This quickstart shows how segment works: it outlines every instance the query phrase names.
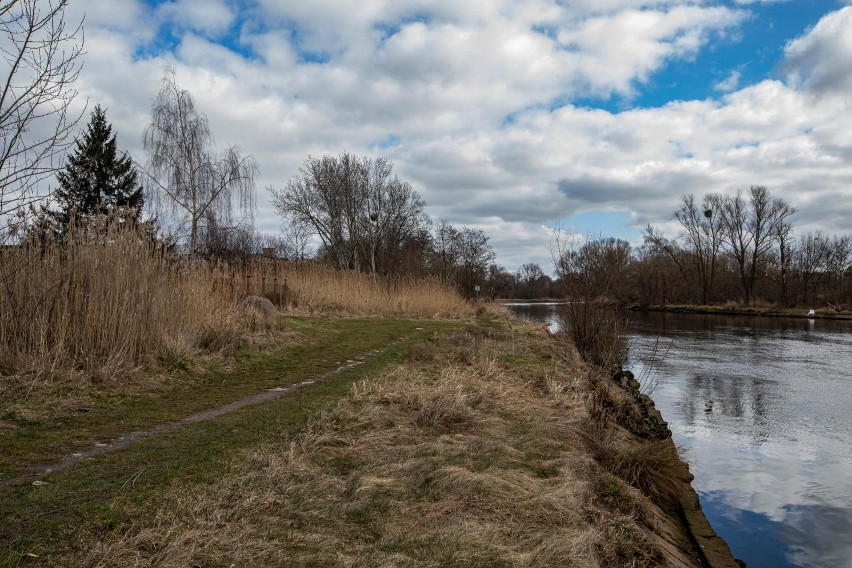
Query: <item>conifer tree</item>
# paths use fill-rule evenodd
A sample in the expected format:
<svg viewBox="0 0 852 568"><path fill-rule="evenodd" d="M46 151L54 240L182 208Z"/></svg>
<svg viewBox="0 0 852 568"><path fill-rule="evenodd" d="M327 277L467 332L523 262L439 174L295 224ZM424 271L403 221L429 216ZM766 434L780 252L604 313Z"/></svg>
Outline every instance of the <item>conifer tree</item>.
<svg viewBox="0 0 852 568"><path fill-rule="evenodd" d="M144 201L142 188L137 179L138 174L127 152L118 157L116 136L107 120L105 111L98 105L94 108L87 130L81 138L77 140L75 152L69 155L67 165L56 174L60 186L51 197L58 208L45 213L60 232L64 232L73 217L78 223L99 213L107 214L121 208L123 212L122 219L134 223L140 216Z"/></svg>

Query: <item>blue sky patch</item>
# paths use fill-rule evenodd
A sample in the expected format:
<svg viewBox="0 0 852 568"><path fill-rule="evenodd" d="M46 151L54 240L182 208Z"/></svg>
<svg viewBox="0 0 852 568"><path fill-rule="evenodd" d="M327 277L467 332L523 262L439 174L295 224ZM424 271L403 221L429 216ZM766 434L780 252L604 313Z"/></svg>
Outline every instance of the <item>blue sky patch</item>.
<svg viewBox="0 0 852 568"><path fill-rule="evenodd" d="M796 0L750 4L746 7L750 14L733 33L714 34L709 42L692 58L671 60L644 83L634 83L635 95L631 97L621 96L576 98L572 103L578 106L603 109L615 113L634 108L656 108L672 101L719 99L725 95L727 90L734 90L768 79L780 79L778 67L783 57L785 46L815 25L826 12L840 6L835 0ZM720 89L735 71L739 75L729 89Z"/></svg>
<svg viewBox="0 0 852 568"><path fill-rule="evenodd" d="M565 232L576 233L594 239L600 237L613 237L623 239L635 245L642 238L639 230L632 228L630 221L630 213L622 211L592 211L569 216L562 219L558 224Z"/></svg>
<svg viewBox="0 0 852 568"><path fill-rule="evenodd" d="M395 134L390 134L384 138L379 140L374 141L369 144L369 148L373 151L382 151L394 147L401 145L401 138Z"/></svg>

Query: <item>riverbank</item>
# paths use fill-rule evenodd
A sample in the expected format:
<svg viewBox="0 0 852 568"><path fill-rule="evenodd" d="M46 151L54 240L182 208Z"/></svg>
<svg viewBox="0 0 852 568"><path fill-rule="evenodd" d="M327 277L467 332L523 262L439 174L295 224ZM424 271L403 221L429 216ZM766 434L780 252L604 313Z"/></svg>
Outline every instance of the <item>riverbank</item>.
<svg viewBox="0 0 852 568"><path fill-rule="evenodd" d="M300 320L299 337L277 353L257 354L233 376L223 370L215 379L194 384L189 375L180 380L188 391L199 387L197 399L234 397L246 382L269 389L297 381L306 383L290 395L189 424L25 484L16 484L0 494L0 510L7 521L0 533L0 565L74 565L87 566L227 564L286 565L345 565L706 566L695 532L685 528L683 502L691 476L647 406L638 405L634 394L581 363L573 349L534 325L486 312L475 321L382 320L315 321L320 338L312 336L310 319ZM350 342L372 351L393 338L395 342L373 358L313 383L305 379L357 356ZM18 423L3 433L10 441L28 432ZM120 415L133 416L131 400Z"/></svg>
<svg viewBox="0 0 852 568"><path fill-rule="evenodd" d="M844 320L852 320L852 312L838 311L827 309L815 309L812 315L809 310L798 308L782 308L733 306L697 305L649 305L645 306L633 305L629 309L635 311L666 312L673 313L723 315L771 317L776 317L810 319Z"/></svg>

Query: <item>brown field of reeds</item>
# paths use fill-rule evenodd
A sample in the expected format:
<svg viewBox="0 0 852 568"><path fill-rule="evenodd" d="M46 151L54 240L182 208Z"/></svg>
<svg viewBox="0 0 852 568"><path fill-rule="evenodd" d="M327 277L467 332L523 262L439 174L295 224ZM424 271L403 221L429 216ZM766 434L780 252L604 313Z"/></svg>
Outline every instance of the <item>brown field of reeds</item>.
<svg viewBox="0 0 852 568"><path fill-rule="evenodd" d="M173 486L154 514L85 544L85 553L66 560L85 566L157 565L394 566L493 566L656 567L676 559L678 567L699 565L671 519L643 493L641 465L623 472L598 461L588 442L593 373L568 346L553 343L542 328L514 322L501 329L471 325L464 335L445 334L414 347L402 362L369 379L358 382L334 408L310 421L299 433L234 455L223 478L210 483ZM610 456L639 442L622 431L610 437Z"/></svg>
<svg viewBox="0 0 852 568"><path fill-rule="evenodd" d="M113 223L94 222L94 226L108 226L89 234L82 230L60 242L54 238L34 239L23 245L0 248L0 378L21 377L40 382L56 381L75 374L97 382L100 377L132 374L141 369L178 369L199 354L232 354L238 347L255 343L258 335L275 331L276 322L239 309L239 301L248 294L266 295L284 313L341 315L467 317L473 309L449 286L434 280L392 280L339 271L314 263L295 264L273 259L253 260L230 264L193 260L168 252L140 230L126 230Z"/></svg>

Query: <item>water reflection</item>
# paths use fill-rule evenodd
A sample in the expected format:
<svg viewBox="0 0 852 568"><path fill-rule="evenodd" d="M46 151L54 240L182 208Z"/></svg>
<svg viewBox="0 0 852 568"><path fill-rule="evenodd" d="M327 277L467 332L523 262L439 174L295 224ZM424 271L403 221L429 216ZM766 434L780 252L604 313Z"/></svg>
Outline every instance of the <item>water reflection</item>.
<svg viewBox="0 0 852 568"><path fill-rule="evenodd" d="M671 314L631 314L629 366L643 379L691 465L704 510L715 529L729 542L736 556L746 561L750 567L852 567L852 380L848 371L852 360L852 323L820 320ZM526 307L523 316L553 323L555 307Z"/></svg>
<svg viewBox="0 0 852 568"><path fill-rule="evenodd" d="M653 396L691 463L706 515L738 556L754 567L816 566L825 567L852 567L852 432L852 387L847 368L852 359L852 327L847 323L793 319L745 318L667 314L635 315L631 328L631 363L641 370L645 364L640 354L661 336L674 339L666 359L659 363L658 384Z"/></svg>
<svg viewBox="0 0 852 568"><path fill-rule="evenodd" d="M559 303L507 303L506 305L521 319L549 324L551 333L557 332L560 327L558 320L557 313L558 307L564 304Z"/></svg>

